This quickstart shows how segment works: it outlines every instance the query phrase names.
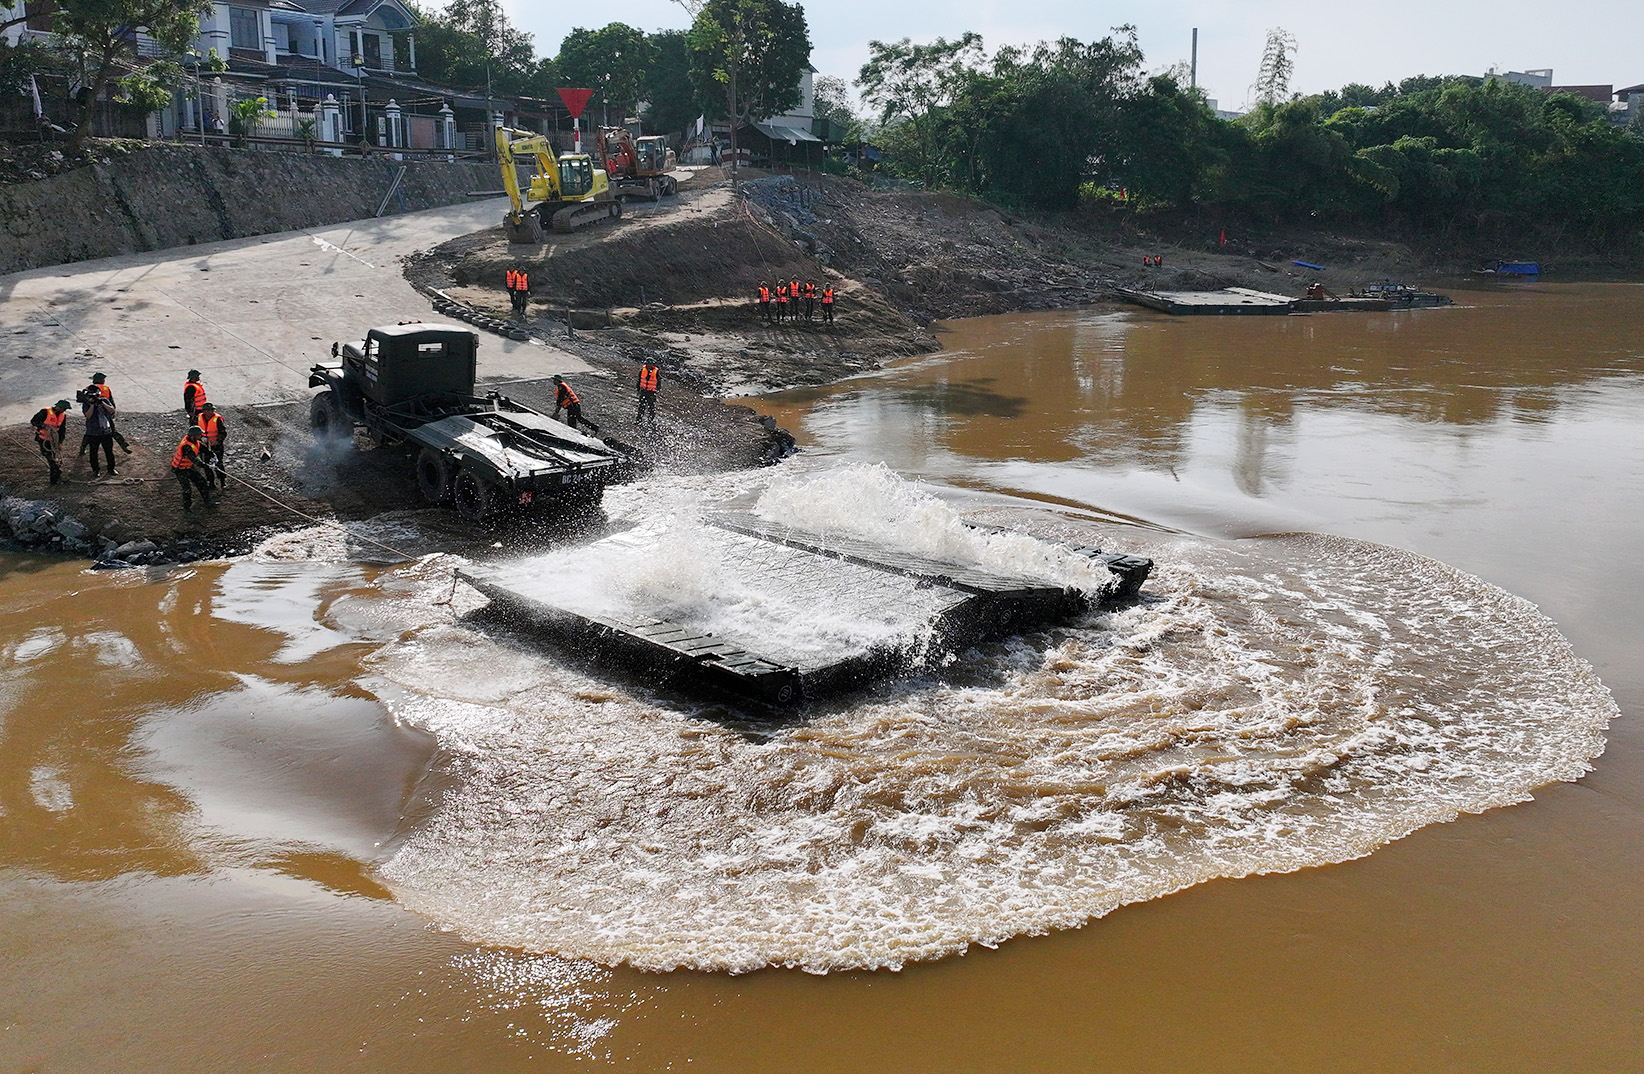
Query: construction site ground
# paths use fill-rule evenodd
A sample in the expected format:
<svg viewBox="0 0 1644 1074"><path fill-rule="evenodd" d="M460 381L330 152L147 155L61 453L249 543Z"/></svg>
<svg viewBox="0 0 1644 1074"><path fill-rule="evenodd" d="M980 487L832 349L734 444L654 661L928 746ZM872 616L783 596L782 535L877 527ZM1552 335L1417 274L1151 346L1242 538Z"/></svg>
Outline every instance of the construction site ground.
<svg viewBox="0 0 1644 1074"><path fill-rule="evenodd" d="M1421 268L1418 256L1399 244L1330 236L1232 236L1224 246L1214 230L1167 238L1085 216L1041 217L1006 212L982 202L942 193L875 188L857 180L810 174L800 177L745 170L734 188L721 168L699 170L674 198L629 214L617 223L554 236L540 247L509 244L499 227L453 239L407 262L408 278L498 316L507 316L506 273L511 266L527 269L532 281L530 324L598 326L561 345L582 356L598 345L645 353L718 393L737 395L828 382L938 348L937 323L944 319L1114 302L1119 286L1185 290L1240 286L1297 295L1316 278L1338 293L1384 279L1406 279ZM837 289L837 321L765 325L755 307L758 286L798 278ZM1322 272L1291 266L1292 259L1327 264Z"/></svg>

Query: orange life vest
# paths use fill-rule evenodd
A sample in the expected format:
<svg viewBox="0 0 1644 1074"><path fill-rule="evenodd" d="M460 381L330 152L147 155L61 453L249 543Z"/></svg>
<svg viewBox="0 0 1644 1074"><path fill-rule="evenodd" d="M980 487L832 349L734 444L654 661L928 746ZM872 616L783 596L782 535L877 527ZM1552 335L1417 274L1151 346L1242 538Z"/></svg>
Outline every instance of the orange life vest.
<svg viewBox="0 0 1644 1074"><path fill-rule="evenodd" d="M529 289L529 282L528 273L522 270L516 274L516 286L518 290L525 291Z"/></svg>
<svg viewBox="0 0 1644 1074"><path fill-rule="evenodd" d="M178 470L187 470L192 468L200 446L191 440L186 434L178 446L171 461L171 468Z"/></svg>
<svg viewBox="0 0 1644 1074"><path fill-rule="evenodd" d="M204 434L204 440L209 444L214 446L221 442L222 434L222 425L220 416L213 414L208 418L202 417L198 423L201 427Z"/></svg>
<svg viewBox="0 0 1644 1074"><path fill-rule="evenodd" d="M834 304L834 291L832 287L828 287L823 290L821 300L823 305L830 305Z"/></svg>
<svg viewBox="0 0 1644 1074"><path fill-rule="evenodd" d="M641 367L639 378L639 386L641 390L653 392L657 391L659 370L655 365L647 364Z"/></svg>
<svg viewBox="0 0 1644 1074"><path fill-rule="evenodd" d="M516 270L512 269L508 269L506 275L506 289L512 291L517 289L517 282L518 274Z"/></svg>
<svg viewBox="0 0 1644 1074"><path fill-rule="evenodd" d="M59 412L52 408L47 408L43 425L37 430L37 439L43 441L54 441L58 436L66 419L67 411Z"/></svg>
<svg viewBox="0 0 1644 1074"><path fill-rule="evenodd" d="M579 398L567 383L561 382L558 386L556 397L556 406L563 407L579 403Z"/></svg>
<svg viewBox="0 0 1644 1074"><path fill-rule="evenodd" d="M771 296L769 287L761 285L758 289L759 301L762 303L769 303Z"/></svg>
<svg viewBox="0 0 1644 1074"><path fill-rule="evenodd" d="M203 385L195 381L187 381L184 386L185 396L189 401L189 409L196 412L208 401Z"/></svg>
<svg viewBox="0 0 1644 1074"><path fill-rule="evenodd" d="M790 295L796 298L800 296L801 292L800 285L800 281L796 280L792 280L790 287Z"/></svg>
<svg viewBox="0 0 1644 1074"><path fill-rule="evenodd" d="M88 386L88 389L95 388L103 399L107 399L111 398L112 394L111 390L104 384L94 384Z"/></svg>
<svg viewBox="0 0 1644 1074"><path fill-rule="evenodd" d="M804 292L806 300L814 299L817 293L816 284L807 281Z"/></svg>
<svg viewBox="0 0 1644 1074"><path fill-rule="evenodd" d="M788 288L785 283L777 288L777 302L785 304L788 300Z"/></svg>

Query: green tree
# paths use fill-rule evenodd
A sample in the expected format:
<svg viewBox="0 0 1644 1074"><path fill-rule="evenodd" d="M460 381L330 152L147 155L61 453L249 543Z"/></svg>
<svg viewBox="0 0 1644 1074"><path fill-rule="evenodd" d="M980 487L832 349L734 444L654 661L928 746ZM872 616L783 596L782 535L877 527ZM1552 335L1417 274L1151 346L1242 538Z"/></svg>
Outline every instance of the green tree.
<svg viewBox="0 0 1644 1074"><path fill-rule="evenodd" d="M275 113L269 109L267 97L260 97L253 98L244 98L230 103L228 124L229 132L238 137L254 137L266 119L274 117Z"/></svg>
<svg viewBox="0 0 1644 1074"><path fill-rule="evenodd" d="M648 37L653 59L645 77L641 93L647 104L642 118L647 130L652 133L675 134L685 131L698 116L709 110L711 102L703 101L690 77L690 55L687 31L666 29Z"/></svg>
<svg viewBox="0 0 1644 1074"><path fill-rule="evenodd" d="M937 139L944 109L950 107L969 78L977 72L984 54L981 36L969 31L953 42L940 37L930 44L914 44L907 38L888 44L875 40L869 42L869 59L859 71L857 81L865 105L877 109L880 121L886 128L906 126L894 139L903 147L897 155L904 162L898 170L930 187L942 182L951 169Z"/></svg>
<svg viewBox="0 0 1644 1074"><path fill-rule="evenodd" d="M1123 109L1140 87L1142 56L1132 27L1124 26L1113 35L1088 44L1068 37L1030 49L1002 48L994 55L993 72L1010 90L1012 108L1004 118L1005 126L986 142L982 151L994 159L994 189L1013 201L1048 209L1071 209L1077 204L1079 187L1086 181L1107 179L1115 173L1115 162L1109 158L1123 131Z"/></svg>
<svg viewBox="0 0 1644 1074"><path fill-rule="evenodd" d="M161 60L133 72L119 79L115 100L136 114L145 116L171 105L174 91L184 80L185 72L178 63Z"/></svg>
<svg viewBox="0 0 1644 1074"><path fill-rule="evenodd" d="M861 137L862 125L854 110L847 81L841 77L829 75L819 75L813 79L814 118L825 125L830 140L835 142L854 141Z"/></svg>
<svg viewBox="0 0 1644 1074"><path fill-rule="evenodd" d="M90 132L90 119L98 95L122 66L132 65L136 58L136 32L146 33L164 49L180 55L198 35L200 16L210 10L209 0L57 0L51 14L53 31L59 35L60 47L78 69L83 89L76 97L70 119L76 126L69 143L76 151Z"/></svg>
<svg viewBox="0 0 1644 1074"><path fill-rule="evenodd" d="M561 76L577 87L592 88L602 105L602 122L611 124L611 106L617 106L616 123L623 122L638 99L654 56L652 46L644 33L621 22L613 22L598 30L573 29L562 42L558 57Z"/></svg>
<svg viewBox="0 0 1644 1074"><path fill-rule="evenodd" d="M808 65L811 48L804 11L798 3L789 4L779 0L706 0L688 35L692 80L704 97L716 92L731 126L731 147L735 161L739 125L778 114L800 102L800 79Z"/></svg>
<svg viewBox="0 0 1644 1074"><path fill-rule="evenodd" d="M417 7L418 24L416 29L419 76L435 84L468 89L484 89L488 83L498 93L523 93L537 73L538 63L532 35L512 25L497 0L452 0L442 11Z"/></svg>

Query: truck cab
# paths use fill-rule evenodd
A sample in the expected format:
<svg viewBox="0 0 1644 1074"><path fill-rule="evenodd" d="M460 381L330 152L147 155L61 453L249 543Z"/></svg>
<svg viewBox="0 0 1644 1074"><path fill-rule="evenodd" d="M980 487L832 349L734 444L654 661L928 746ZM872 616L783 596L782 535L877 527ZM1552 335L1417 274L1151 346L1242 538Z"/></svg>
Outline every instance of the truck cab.
<svg viewBox="0 0 1644 1074"><path fill-rule="evenodd" d="M440 394L472 396L476 379L478 334L468 328L414 323L371 328L364 339L342 345L340 352L344 382L378 406L394 406L421 396ZM311 375L310 386L320 386Z"/></svg>

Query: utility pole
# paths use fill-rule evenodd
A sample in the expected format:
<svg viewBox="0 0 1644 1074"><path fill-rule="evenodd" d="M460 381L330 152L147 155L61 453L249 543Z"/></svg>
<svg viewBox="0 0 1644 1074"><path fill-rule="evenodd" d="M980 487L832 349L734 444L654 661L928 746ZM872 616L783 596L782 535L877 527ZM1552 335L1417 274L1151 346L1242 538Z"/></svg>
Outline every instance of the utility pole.
<svg viewBox="0 0 1644 1074"><path fill-rule="evenodd" d="M496 160L495 113L492 101L492 82L490 61L487 57L486 66L487 96L486 101L486 126L489 132L487 140L488 148L488 158Z"/></svg>
<svg viewBox="0 0 1644 1074"><path fill-rule="evenodd" d="M1193 27L1192 32L1191 60L1190 69L1190 88L1197 90L1198 27Z"/></svg>

